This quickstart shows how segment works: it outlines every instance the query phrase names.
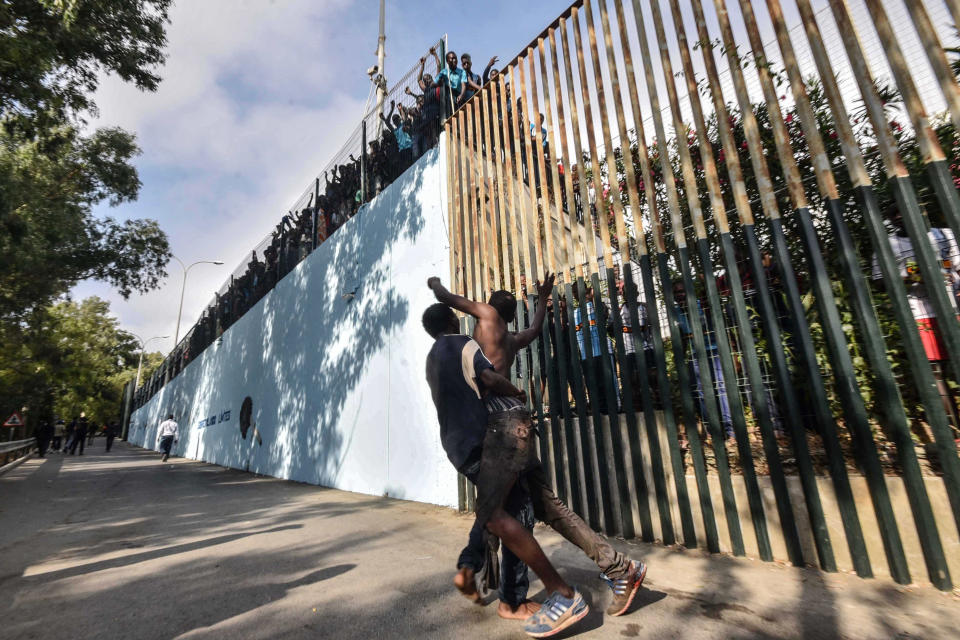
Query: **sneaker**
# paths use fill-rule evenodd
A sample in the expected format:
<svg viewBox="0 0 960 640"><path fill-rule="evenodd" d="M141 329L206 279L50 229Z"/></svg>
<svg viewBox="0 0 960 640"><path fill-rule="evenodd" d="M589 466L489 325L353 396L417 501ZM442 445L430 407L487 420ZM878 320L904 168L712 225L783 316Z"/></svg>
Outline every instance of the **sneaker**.
<svg viewBox="0 0 960 640"><path fill-rule="evenodd" d="M615 580L602 573L600 577L613 589L613 601L605 612L611 616L618 616L624 614L628 610L645 577L646 571L646 565L638 561L631 561L630 568L625 576Z"/></svg>
<svg viewBox="0 0 960 640"><path fill-rule="evenodd" d="M168 459L167 453L162 456L161 462L166 462Z"/></svg>
<svg viewBox="0 0 960 640"><path fill-rule="evenodd" d="M585 617L589 612L589 607L579 590L575 589L573 598L565 598L558 591L551 594L543 604L538 612L530 616L525 622L524 631L530 636L537 638L543 638L552 636L569 627Z"/></svg>

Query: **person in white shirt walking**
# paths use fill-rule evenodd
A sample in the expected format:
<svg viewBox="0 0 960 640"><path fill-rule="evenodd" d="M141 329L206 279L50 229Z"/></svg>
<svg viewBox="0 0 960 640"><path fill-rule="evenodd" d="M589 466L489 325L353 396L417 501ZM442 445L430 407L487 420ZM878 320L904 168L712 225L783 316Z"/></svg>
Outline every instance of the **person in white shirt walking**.
<svg viewBox="0 0 960 640"><path fill-rule="evenodd" d="M162 462L167 461L169 457L171 448L174 442L178 441L178 424L173 419L174 417L172 413L167 415L167 419L160 423L157 436L160 447L163 452Z"/></svg>

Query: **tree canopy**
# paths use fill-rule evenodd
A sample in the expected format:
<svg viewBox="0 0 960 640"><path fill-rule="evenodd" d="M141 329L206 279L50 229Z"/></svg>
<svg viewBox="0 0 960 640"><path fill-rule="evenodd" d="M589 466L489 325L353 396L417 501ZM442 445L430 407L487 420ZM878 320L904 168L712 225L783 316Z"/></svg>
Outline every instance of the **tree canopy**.
<svg viewBox="0 0 960 640"><path fill-rule="evenodd" d="M84 411L95 422L117 419L124 385L136 376L139 354L139 342L120 328L117 320L110 315L109 303L97 297L91 297L79 302L67 300L34 312L26 331L0 334L0 346L5 354L0 361L0 413L8 413L27 405L32 415L47 419L57 416L68 419ZM149 376L162 360L162 354L145 354L142 377Z"/></svg>
<svg viewBox="0 0 960 640"><path fill-rule="evenodd" d="M111 396L106 390L113 378L129 364L132 337L122 337L104 301L91 299L77 305L62 298L76 283L90 278L107 282L124 297L158 287L171 254L167 238L155 219L120 219L95 214L94 208L102 203L116 206L137 199L141 183L133 161L140 152L133 134L117 128L88 129L87 118L97 113L93 95L103 77L112 74L148 92L160 85L159 69L165 59L166 28L171 0L6 0L0 4L0 253L0 397L21 405L31 398L44 411L70 411Z"/></svg>

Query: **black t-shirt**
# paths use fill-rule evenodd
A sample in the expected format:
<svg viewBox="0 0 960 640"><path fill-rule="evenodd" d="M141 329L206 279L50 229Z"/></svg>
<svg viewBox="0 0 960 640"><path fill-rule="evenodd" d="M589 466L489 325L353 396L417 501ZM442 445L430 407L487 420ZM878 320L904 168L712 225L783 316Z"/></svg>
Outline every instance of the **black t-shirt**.
<svg viewBox="0 0 960 640"><path fill-rule="evenodd" d="M437 339L427 358L426 375L437 411L440 427L442 444L451 463L459 470L469 459L471 454L483 444L488 413L481 399L483 391L479 376L483 370L494 368L473 338L463 335L446 335Z"/></svg>

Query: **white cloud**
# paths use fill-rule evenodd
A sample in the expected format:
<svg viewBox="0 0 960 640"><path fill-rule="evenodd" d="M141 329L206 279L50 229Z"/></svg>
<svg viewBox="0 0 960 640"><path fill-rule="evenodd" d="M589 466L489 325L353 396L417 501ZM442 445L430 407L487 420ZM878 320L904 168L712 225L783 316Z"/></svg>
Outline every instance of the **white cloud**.
<svg viewBox="0 0 960 640"><path fill-rule="evenodd" d="M170 17L168 62L161 71L164 80L156 93L143 93L113 78L105 79L96 97L101 113L93 125L118 125L135 132L144 153L137 163L145 184L139 201L108 213L118 217L155 217L170 237L174 252L187 263L202 259L223 259L224 267L204 265L191 269L180 336L186 332L223 282L332 157L359 121L367 89L362 76L346 81L339 70L358 67L356 47L340 46L357 38L361 26L372 50L375 45L375 15L369 25L356 25L345 0L318 3L307 0L257 2L230 0L194 0L177 3ZM77 297L95 294L110 300L123 326L144 336L173 334L181 281L180 267L173 261L167 283L157 291L123 301L105 285L84 282L73 291ZM158 345L165 350L173 346L172 339Z"/></svg>

